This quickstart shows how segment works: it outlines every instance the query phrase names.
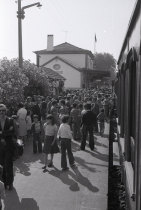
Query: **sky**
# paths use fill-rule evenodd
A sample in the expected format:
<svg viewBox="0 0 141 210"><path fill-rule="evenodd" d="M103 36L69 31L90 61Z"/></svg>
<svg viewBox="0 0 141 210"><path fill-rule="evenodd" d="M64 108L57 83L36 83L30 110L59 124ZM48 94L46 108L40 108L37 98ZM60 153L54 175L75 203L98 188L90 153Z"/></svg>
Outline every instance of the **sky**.
<svg viewBox="0 0 141 210"><path fill-rule="evenodd" d="M33 7L25 10L25 18L22 22L23 40L23 57L32 61L32 62L36 62L36 57L33 51L45 49L47 48L47 34L54 34L54 46L66 42L68 42L77 46L94 52L94 48L97 53L103 52L107 52L113 55L115 59L118 59L122 45L127 29L129 22L136 0L36 0L22 0L22 6L28 5L38 1L42 4L42 8ZM17 11L18 5L15 0L0 0L0 59L6 57L10 59L18 57L18 28ZM95 33L97 38L96 47L94 45L94 41Z"/></svg>

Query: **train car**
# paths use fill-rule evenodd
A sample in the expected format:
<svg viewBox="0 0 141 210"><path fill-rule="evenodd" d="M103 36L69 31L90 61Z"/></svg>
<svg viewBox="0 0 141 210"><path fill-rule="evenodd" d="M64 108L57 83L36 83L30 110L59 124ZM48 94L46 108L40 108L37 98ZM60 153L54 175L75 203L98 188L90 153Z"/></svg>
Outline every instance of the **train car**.
<svg viewBox="0 0 141 210"><path fill-rule="evenodd" d="M118 121L119 141L120 159L122 167L123 180L125 184L127 198L128 210L141 210L141 0L136 0L135 7L133 13L131 17L127 31L121 50L118 61L118 72L116 85L118 106Z"/></svg>

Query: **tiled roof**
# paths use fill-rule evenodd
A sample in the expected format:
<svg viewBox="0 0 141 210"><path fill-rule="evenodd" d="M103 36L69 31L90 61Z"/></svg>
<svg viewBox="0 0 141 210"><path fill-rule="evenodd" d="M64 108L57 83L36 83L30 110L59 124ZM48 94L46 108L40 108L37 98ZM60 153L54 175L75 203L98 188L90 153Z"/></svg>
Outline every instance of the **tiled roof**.
<svg viewBox="0 0 141 210"><path fill-rule="evenodd" d="M68 53L67 54L71 53L70 54L74 53L72 54L89 54L93 59L93 55L91 51L84 49L80 48L69 43L65 42L65 43L60 44L56 46L53 47L55 48L51 51L48 51L47 49L36 51L33 52L36 54L56 54L56 53L60 54L64 53L64 54Z"/></svg>
<svg viewBox="0 0 141 210"><path fill-rule="evenodd" d="M66 42L59 45L55 46L54 45L54 50L59 51L89 51L84 49L83 49L73 45L69 43Z"/></svg>
<svg viewBox="0 0 141 210"><path fill-rule="evenodd" d="M42 67L47 74L48 77L54 79L65 80L65 78L61 75L55 71L49 68L43 67Z"/></svg>

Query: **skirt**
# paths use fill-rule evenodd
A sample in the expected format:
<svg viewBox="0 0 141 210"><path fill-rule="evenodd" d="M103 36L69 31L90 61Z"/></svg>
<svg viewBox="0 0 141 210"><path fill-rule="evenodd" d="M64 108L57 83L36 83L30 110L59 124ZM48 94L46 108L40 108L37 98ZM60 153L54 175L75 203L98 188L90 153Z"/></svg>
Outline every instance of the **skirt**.
<svg viewBox="0 0 141 210"><path fill-rule="evenodd" d="M59 153L60 151L58 145L56 140L53 146L51 145L54 139L54 136L45 136L44 144L43 151L44 153L49 154Z"/></svg>

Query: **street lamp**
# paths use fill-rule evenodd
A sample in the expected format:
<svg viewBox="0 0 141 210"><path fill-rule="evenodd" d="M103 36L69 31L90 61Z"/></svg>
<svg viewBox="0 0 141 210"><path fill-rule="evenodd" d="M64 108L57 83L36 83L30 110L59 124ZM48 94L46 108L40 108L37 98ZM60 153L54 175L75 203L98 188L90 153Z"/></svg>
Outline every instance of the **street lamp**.
<svg viewBox="0 0 141 210"><path fill-rule="evenodd" d="M25 12L24 10L31 7L36 6L39 8L43 5L40 4L40 2L35 3L22 7L21 6L21 0L18 0L18 9L17 13L18 23L18 44L19 60L19 67L22 68L23 66L23 62L22 47L22 19L26 18L25 17Z"/></svg>

